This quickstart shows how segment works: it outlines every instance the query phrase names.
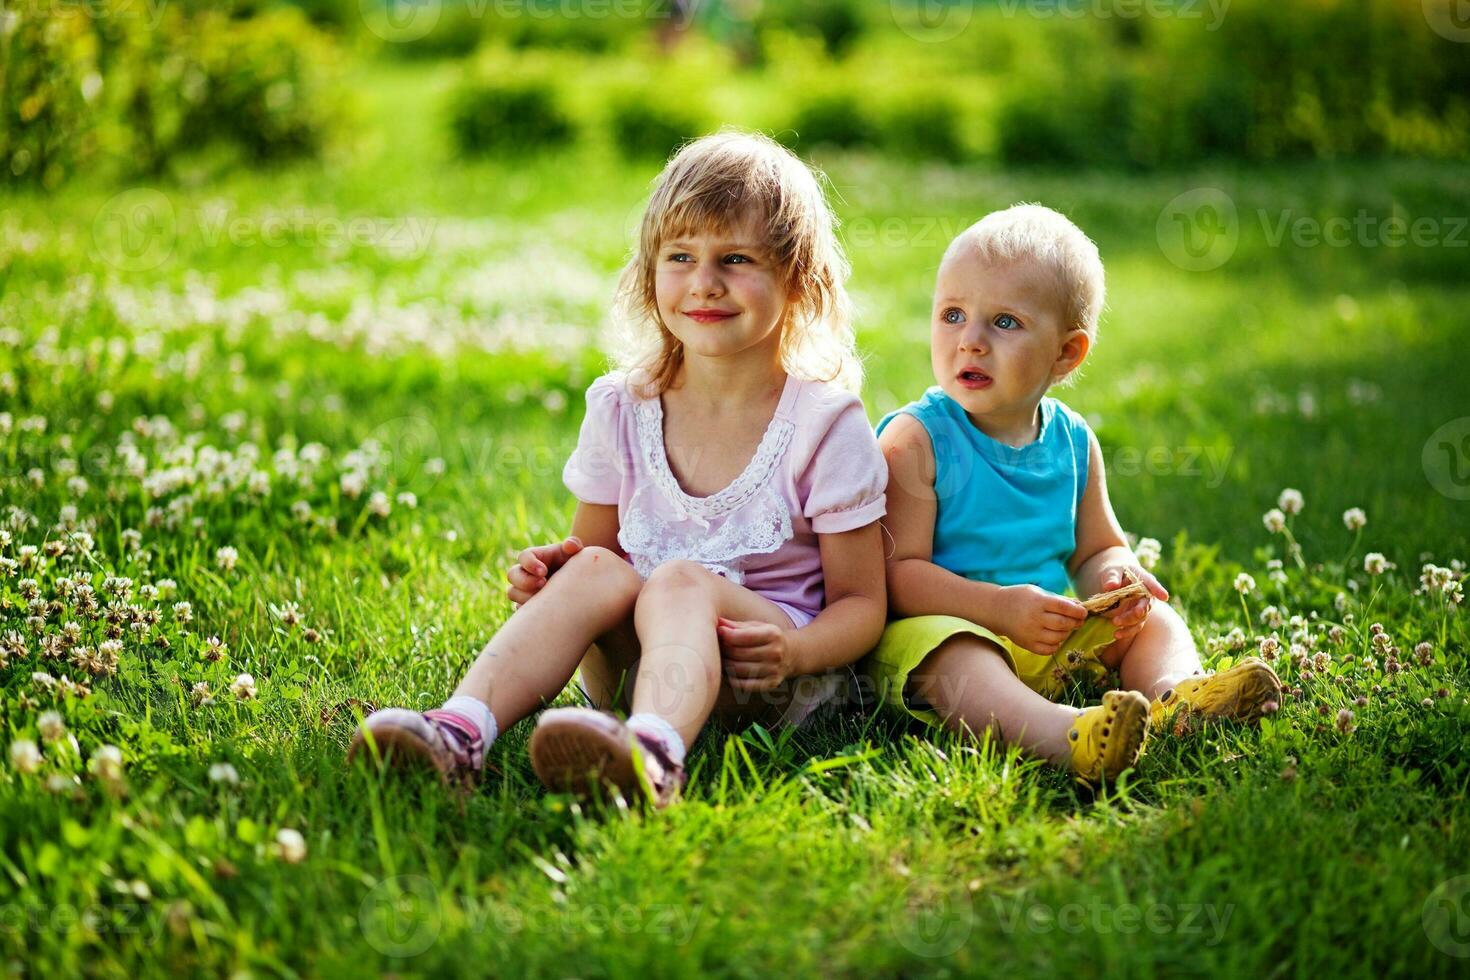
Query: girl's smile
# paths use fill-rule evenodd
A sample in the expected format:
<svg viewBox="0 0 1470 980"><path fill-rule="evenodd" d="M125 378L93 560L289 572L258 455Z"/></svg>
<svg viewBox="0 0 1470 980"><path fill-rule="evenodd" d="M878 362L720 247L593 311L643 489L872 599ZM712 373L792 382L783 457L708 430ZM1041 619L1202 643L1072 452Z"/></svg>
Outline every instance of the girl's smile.
<svg viewBox="0 0 1470 980"><path fill-rule="evenodd" d="M696 357L723 357L778 345L788 299L766 245L761 244L761 221L750 220L737 227L720 230L687 231L666 242L659 249L655 271L655 292L660 315L667 329L684 345L686 354Z"/></svg>

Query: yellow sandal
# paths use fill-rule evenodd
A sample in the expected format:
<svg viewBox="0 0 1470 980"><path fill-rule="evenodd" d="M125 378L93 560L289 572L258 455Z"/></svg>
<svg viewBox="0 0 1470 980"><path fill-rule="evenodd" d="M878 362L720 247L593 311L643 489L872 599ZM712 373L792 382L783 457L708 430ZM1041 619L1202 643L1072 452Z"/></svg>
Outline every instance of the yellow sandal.
<svg viewBox="0 0 1470 980"><path fill-rule="evenodd" d="M1281 683L1271 667L1259 658L1250 657L1226 670L1212 674L1187 678L1152 703L1150 710L1151 721L1156 727L1180 709L1186 709L1192 714L1204 719L1230 719L1251 722L1272 710L1268 705L1281 703Z"/></svg>
<svg viewBox="0 0 1470 980"><path fill-rule="evenodd" d="M1132 691L1108 691L1103 696L1103 704L1083 710L1068 733L1071 749L1071 767L1078 780L1092 784L1114 779L1126 769L1135 765L1143 750L1149 724L1149 702L1143 695Z"/></svg>

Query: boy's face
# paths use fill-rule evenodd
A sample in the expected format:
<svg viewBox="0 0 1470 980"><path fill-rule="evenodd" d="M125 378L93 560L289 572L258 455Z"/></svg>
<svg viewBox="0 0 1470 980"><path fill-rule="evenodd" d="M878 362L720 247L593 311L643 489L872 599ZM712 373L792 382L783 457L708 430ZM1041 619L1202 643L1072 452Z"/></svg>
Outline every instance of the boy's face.
<svg viewBox="0 0 1470 980"><path fill-rule="evenodd" d="M762 242L761 224L749 220L742 225L725 231L711 230L683 233L663 242L655 260L655 293L661 319L689 352L708 357L726 356L780 340L775 332L785 312L787 299L771 255Z"/></svg>
<svg viewBox="0 0 1470 980"><path fill-rule="evenodd" d="M931 324L931 358L936 382L973 417L989 418L1000 424L1030 425L1036 406L1049 387L1081 363L1090 344L1084 331L1066 326L1064 300L1059 283L1049 271L1033 262L991 263L971 247L958 249L942 265L938 275Z"/></svg>

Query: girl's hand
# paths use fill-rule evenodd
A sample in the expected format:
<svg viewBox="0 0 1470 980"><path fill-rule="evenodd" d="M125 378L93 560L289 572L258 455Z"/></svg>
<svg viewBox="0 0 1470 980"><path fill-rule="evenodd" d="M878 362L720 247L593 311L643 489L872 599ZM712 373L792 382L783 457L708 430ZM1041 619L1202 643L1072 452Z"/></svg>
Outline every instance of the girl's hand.
<svg viewBox="0 0 1470 980"><path fill-rule="evenodd" d="M735 621L720 617L716 624L722 660L722 666L732 688L738 691L762 692L774 689L792 674L792 652L787 640L786 631L775 625L758 621Z"/></svg>
<svg viewBox="0 0 1470 980"><path fill-rule="evenodd" d="M510 585L506 595L516 607L521 606L544 587L549 577L584 547L578 537L571 536L560 543L525 549L519 555L516 563L506 572Z"/></svg>
<svg viewBox="0 0 1470 980"><path fill-rule="evenodd" d="M1121 587L1133 578L1143 583L1152 595L1128 602L1105 614L1113 623L1115 631L1114 642L1129 640L1141 632L1150 612L1153 600L1167 601L1169 594L1153 575L1135 564L1121 564L1104 568L1100 575L1100 591L1105 592Z"/></svg>
<svg viewBox="0 0 1470 980"><path fill-rule="evenodd" d="M1084 622L1087 616L1086 608L1078 601L1053 593L1030 584L1002 588L1002 603L1007 611L998 631L1030 652L1045 655L1055 654L1072 632Z"/></svg>

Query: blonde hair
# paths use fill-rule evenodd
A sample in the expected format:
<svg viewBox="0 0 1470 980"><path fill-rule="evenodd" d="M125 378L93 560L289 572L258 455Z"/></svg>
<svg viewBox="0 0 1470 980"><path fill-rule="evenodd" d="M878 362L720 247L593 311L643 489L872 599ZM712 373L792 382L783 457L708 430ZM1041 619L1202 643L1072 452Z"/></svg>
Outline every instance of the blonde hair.
<svg viewBox="0 0 1470 980"><path fill-rule="evenodd" d="M1061 213L1042 205L1022 203L987 215L964 231L951 243L944 256L946 262L961 248L974 247L986 261L1021 261L1037 263L1053 272L1063 298L1065 323L1067 329L1082 329L1094 340L1105 298L1104 268L1096 245L1081 229Z"/></svg>
<svg viewBox="0 0 1470 980"><path fill-rule="evenodd" d="M749 215L760 218L762 236L789 300L781 325L780 354L784 370L803 380L835 381L855 393L861 388L862 370L856 349L850 302L845 285L850 269L835 235L836 220L822 190L817 174L784 147L763 135L727 131L694 140L680 149L660 173L642 219L634 252L620 275L616 305L625 333L615 357L618 367L630 371L645 398L667 391L683 362L683 345L661 319L655 293L655 267L661 243L681 234L705 230L727 230Z"/></svg>

